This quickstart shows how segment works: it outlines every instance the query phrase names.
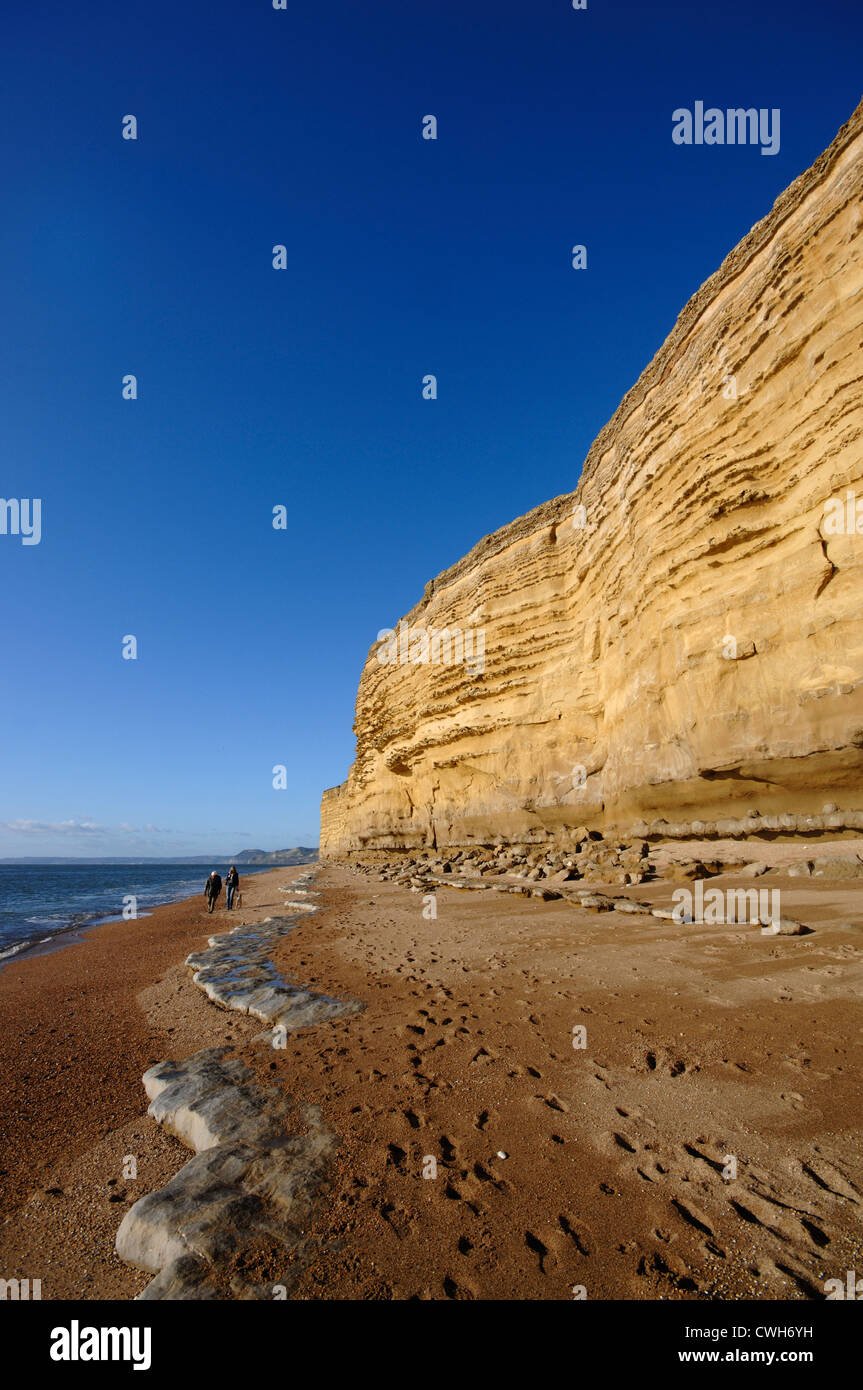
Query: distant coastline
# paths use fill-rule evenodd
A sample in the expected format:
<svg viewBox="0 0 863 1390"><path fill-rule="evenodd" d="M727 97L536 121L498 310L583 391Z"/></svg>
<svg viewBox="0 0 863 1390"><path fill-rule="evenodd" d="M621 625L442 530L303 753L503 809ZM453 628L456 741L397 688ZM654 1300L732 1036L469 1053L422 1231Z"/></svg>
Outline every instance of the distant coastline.
<svg viewBox="0 0 863 1390"><path fill-rule="evenodd" d="M316 862L318 857L318 847L300 847L276 851L246 850L232 854L214 853L206 855L174 856L116 856L112 857L82 856L27 856L0 858L0 865L8 866L117 865L208 865L224 863L237 865L282 867L300 865Z"/></svg>
<svg viewBox="0 0 863 1390"><path fill-rule="evenodd" d="M300 847L292 850L269 852L254 850L232 856L218 855L176 859L72 859L50 858L0 862L0 967L30 951L54 950L77 939L92 926L146 917L157 907L201 894L208 870L215 868L224 875L232 862L239 868L241 882L268 870L315 862L317 850Z"/></svg>

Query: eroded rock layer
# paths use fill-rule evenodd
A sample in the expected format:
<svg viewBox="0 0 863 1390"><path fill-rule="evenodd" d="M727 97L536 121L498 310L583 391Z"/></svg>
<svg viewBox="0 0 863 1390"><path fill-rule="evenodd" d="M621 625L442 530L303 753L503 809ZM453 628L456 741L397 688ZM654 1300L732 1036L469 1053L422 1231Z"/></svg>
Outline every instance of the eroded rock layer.
<svg viewBox="0 0 863 1390"><path fill-rule="evenodd" d="M269 956L276 941L296 929L297 917L270 917L259 923L210 938L207 949L190 955L185 962L193 971L193 982L203 990L211 1001L221 1006L254 1016L266 1023L288 1029L303 1027L358 1010L361 1006L354 1001L337 1000L290 983L280 975ZM314 912L312 905L288 903L294 913L299 908Z"/></svg>
<svg viewBox="0 0 863 1390"><path fill-rule="evenodd" d="M579 824L626 830L638 821L711 822L757 810L764 816L834 814L863 808L863 622L861 618L863 535L837 531L835 497L850 519L863 489L863 103L822 156L794 182L686 306L669 338L591 447L577 492L553 499L490 536L428 586L424 599L404 620L400 650L370 649L356 702L356 757L346 783L323 794L321 857L382 848L563 839ZM473 661L452 646L420 636L445 629L474 634Z"/></svg>
<svg viewBox="0 0 863 1390"><path fill-rule="evenodd" d="M196 1153L163 1187L142 1197L127 1211L116 1236L116 1251L123 1260L155 1275L139 1297L145 1300L285 1297L301 1266L305 1219L323 1185L337 1142L315 1106L302 1105L297 1114L275 1088L261 1089L244 1062L225 1047L202 1050L181 1061L165 1061L150 1068L143 1077L151 1117ZM336 1000L289 983L279 974L269 955L276 941L297 926L299 913L316 911L311 872L287 886L285 906L294 915L269 919L209 938L208 949L187 958L195 983L219 1006L249 1014L271 1025L254 1039L268 1046L280 1046L279 1034L360 1010L359 1002Z"/></svg>
<svg viewBox="0 0 863 1390"><path fill-rule="evenodd" d="M228 1047L200 1051L184 1061L159 1063L144 1074L144 1085L151 1102L149 1114L196 1153L164 1187L139 1199L127 1212L116 1236L116 1250L123 1260L156 1275L140 1296L142 1300L236 1298L270 1299L278 1295L259 1271L267 1267L278 1272L277 1289L283 1296L290 1282L291 1259L302 1244L303 1220L324 1181L336 1142L314 1106L302 1106L302 1133L291 1133L286 1106L274 1088L264 1091L255 1085L242 1061L228 1057Z"/></svg>

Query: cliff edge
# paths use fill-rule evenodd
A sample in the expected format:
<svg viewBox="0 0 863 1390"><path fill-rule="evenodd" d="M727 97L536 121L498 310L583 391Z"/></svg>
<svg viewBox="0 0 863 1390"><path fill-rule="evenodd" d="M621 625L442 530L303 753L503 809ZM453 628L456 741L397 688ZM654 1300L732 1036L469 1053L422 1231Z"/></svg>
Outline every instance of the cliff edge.
<svg viewBox="0 0 863 1390"><path fill-rule="evenodd" d="M345 784L323 793L320 858L427 845L564 840L579 826L623 831L663 819L707 829L756 809L780 826L797 818L863 807L863 534L863 361L863 102L826 151L784 193L687 304L668 338L592 445L576 492L555 498L480 541L465 558L435 579L386 644L374 644L364 665L356 702L356 757Z"/></svg>

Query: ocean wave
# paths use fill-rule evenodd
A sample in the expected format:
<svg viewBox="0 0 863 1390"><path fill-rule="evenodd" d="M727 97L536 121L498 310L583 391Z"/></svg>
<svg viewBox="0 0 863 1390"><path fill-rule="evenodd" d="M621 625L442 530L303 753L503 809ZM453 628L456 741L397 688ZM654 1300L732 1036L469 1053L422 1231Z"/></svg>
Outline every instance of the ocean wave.
<svg viewBox="0 0 863 1390"><path fill-rule="evenodd" d="M53 939L53 935L40 938L32 938L21 941L11 946L0 949L0 961L3 961L23 951L45 943Z"/></svg>

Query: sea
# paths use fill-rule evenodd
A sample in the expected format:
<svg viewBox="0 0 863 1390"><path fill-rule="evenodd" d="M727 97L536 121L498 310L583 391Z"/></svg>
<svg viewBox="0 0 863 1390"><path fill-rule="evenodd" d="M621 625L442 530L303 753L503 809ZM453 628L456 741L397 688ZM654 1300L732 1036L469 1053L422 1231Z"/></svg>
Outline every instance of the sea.
<svg viewBox="0 0 863 1390"><path fill-rule="evenodd" d="M55 866L0 864L0 967L30 947L61 946L64 934L72 936L87 926L121 919L133 896L136 917L146 916L156 906L202 893L209 870L205 865L169 863L107 865L82 862ZM249 867L240 870L240 887L248 876L273 866ZM228 866L214 865L224 878Z"/></svg>

